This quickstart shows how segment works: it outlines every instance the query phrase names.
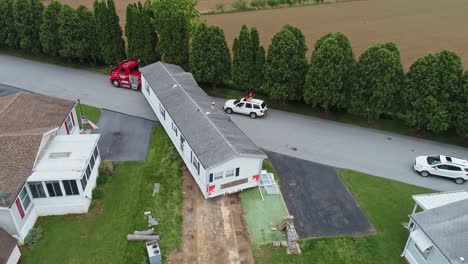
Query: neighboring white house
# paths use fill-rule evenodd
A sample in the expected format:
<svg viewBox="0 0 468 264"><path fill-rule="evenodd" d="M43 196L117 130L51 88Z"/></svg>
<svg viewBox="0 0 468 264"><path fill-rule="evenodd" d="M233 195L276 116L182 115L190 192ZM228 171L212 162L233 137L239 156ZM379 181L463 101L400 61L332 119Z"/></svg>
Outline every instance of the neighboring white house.
<svg viewBox="0 0 468 264"><path fill-rule="evenodd" d="M58 215L87 212L91 201L92 190L96 184L100 159L97 143L100 136L96 134L80 134L78 119L75 109L76 102L40 95L25 93L19 93L0 98L0 226L22 243L39 216Z"/></svg>
<svg viewBox="0 0 468 264"><path fill-rule="evenodd" d="M407 263L412 264L459 264L468 263L468 192L462 191L456 192L447 192L418 195L412 196L416 203L413 213L410 217L409 229L410 233L408 240L403 251L402 256ZM415 212L419 206L423 211Z"/></svg>
<svg viewBox="0 0 468 264"><path fill-rule="evenodd" d="M17 244L17 240L14 238L7 232L2 228L0 226L0 264L15 264L20 263L21 259L21 253L19 249Z"/></svg>
<svg viewBox="0 0 468 264"><path fill-rule="evenodd" d="M247 188L257 186L262 167L262 163L266 156L230 119L222 110L220 106L216 106L211 98L199 87L191 74L185 71L179 66L158 62L142 68L142 91L177 150L202 191L203 195L207 198L240 191Z"/></svg>

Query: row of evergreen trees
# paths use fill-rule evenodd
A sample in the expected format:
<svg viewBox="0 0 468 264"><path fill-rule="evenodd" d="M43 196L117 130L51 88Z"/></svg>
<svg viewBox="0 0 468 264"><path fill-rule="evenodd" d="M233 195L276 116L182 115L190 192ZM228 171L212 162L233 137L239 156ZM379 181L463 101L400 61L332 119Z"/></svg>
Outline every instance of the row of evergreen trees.
<svg viewBox="0 0 468 264"><path fill-rule="evenodd" d="M303 101L326 111L345 111L371 119L377 119L383 116L402 120L410 126L435 132L440 132L455 128L460 135L468 137L468 73L463 73L463 65L459 56L449 51L431 54L417 60L406 74L401 66L399 48L393 43L373 44L356 60L349 40L342 33L328 33L316 42L310 63L306 57L308 48L303 34L300 29L289 25L284 26L272 39L267 53L260 44L258 30L242 26L239 36L234 40L232 57L229 50L223 30L197 21L199 14L194 0L151 0L143 4L131 4L127 7L125 32L128 46L126 51L113 0L95 1L93 13L81 5L77 10L53 0L45 9L40 0L0 0L0 45L84 62L113 64L128 56L136 58L147 64L160 60L182 66L186 70L192 72L197 81L215 86L232 81L241 89L254 89L266 95L271 99L285 102L289 100Z"/></svg>

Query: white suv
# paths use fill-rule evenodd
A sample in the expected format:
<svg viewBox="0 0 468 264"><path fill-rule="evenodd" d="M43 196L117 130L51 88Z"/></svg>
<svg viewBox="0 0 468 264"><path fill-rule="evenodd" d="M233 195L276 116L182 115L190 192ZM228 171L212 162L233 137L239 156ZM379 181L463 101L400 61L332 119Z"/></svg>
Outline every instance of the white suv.
<svg viewBox="0 0 468 264"><path fill-rule="evenodd" d="M224 109L228 114L234 113L238 113L248 115L253 119L254 119L258 116L264 116L267 110L267 107L263 100L255 99L251 98L247 100L244 98L240 99L236 100L232 99L225 102Z"/></svg>
<svg viewBox="0 0 468 264"><path fill-rule="evenodd" d="M414 164L414 170L420 173L421 176L426 177L432 175L450 178L454 179L457 184L462 184L468 180L468 161L462 159L441 155L436 156L420 156L415 159Z"/></svg>

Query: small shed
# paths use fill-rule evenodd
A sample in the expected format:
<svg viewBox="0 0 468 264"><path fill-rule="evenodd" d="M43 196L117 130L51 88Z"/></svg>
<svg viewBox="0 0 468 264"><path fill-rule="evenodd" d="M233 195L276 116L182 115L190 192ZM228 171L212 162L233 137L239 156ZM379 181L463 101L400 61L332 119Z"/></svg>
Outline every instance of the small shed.
<svg viewBox="0 0 468 264"><path fill-rule="evenodd" d="M17 244L17 240L14 238L7 232L2 228L0 226L0 264L15 264L20 263L21 255L21 253L19 249Z"/></svg>

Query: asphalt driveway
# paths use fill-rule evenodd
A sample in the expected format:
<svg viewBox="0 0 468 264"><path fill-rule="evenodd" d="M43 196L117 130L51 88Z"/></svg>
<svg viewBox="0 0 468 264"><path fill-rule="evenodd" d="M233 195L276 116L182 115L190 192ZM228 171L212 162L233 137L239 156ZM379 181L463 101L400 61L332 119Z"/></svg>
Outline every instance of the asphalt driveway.
<svg viewBox="0 0 468 264"><path fill-rule="evenodd" d="M14 87L6 85L0 83L0 97L3 96L5 96L13 94L20 92L24 92L24 90Z"/></svg>
<svg viewBox="0 0 468 264"><path fill-rule="evenodd" d="M367 217L350 192L341 180L335 168L300 159L272 152L267 152L268 156L279 175L280 181L280 188L289 211L295 218L294 223L300 237L305 238L347 235L361 235L373 233L374 229Z"/></svg>
<svg viewBox="0 0 468 264"><path fill-rule="evenodd" d="M99 148L102 159L106 159L116 161L136 161L145 160L147 153L151 135L152 128L159 123L154 121L128 115L104 109L102 109L100 118L97 124L100 128L94 132L102 135L98 143Z"/></svg>

